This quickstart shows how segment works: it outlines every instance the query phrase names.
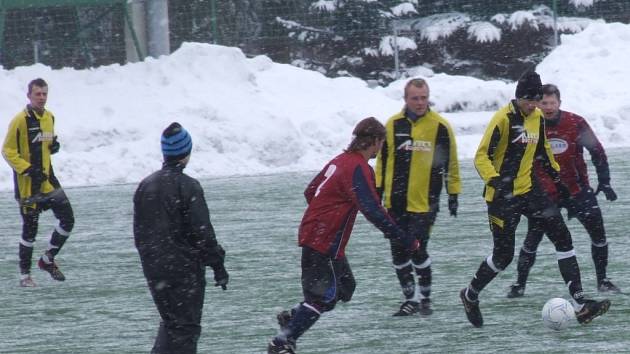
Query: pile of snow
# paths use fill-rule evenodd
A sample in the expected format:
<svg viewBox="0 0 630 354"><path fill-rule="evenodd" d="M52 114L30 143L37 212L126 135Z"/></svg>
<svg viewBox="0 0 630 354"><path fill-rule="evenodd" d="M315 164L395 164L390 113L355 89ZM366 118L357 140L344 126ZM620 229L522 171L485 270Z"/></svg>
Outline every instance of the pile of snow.
<svg viewBox="0 0 630 354"><path fill-rule="evenodd" d="M591 125L606 146L630 146L630 141L626 135L630 130L630 103L627 85L630 79L630 71L627 64L630 60L630 25L615 23L608 24L600 23L593 23L584 31L576 35L566 35L561 37L562 45L555 49L539 64L537 69L544 82L558 84L562 95L562 108L579 113L588 119Z"/></svg>
<svg viewBox="0 0 630 354"><path fill-rule="evenodd" d="M406 80L397 81L385 88L370 89L364 81L348 78L329 79L319 73L273 62L265 56L247 59L239 49L203 44L188 43L171 55L125 66L115 65L89 70L54 70L42 65L0 71L0 114L4 123L0 125L0 135L4 136L10 120L27 102L25 95L26 85L32 78L41 77L48 81L50 88L48 108L56 115L57 133L63 149L54 157L55 170L64 186L118 183L135 183L160 166L161 156L159 140L162 131L171 121L179 121L193 136L193 157L187 172L196 177L239 174L261 174L288 171L315 170L347 145L353 126L363 117L374 116L384 121L402 107L402 89ZM630 111L625 85L630 79L630 70L624 69L630 57L630 25L597 23L576 35L562 37L563 44L541 63L538 69L544 81L559 84L562 91L564 107L585 115L607 147L630 145L630 141L624 138ZM439 74L424 69L417 72L429 81L434 109L444 113L456 129L460 157L469 158L473 155L485 125L496 109L506 103L513 95L515 84ZM0 189L12 188L11 169L4 163L0 163Z"/></svg>
<svg viewBox="0 0 630 354"><path fill-rule="evenodd" d="M50 87L48 108L56 115L56 129L63 149L54 158L55 171L65 185L136 182L160 165L161 155L159 139L162 131L171 121L179 121L193 136L193 158L188 172L197 176L268 173L319 168L322 162L347 144L353 126L359 119L372 115L382 118L401 108L401 101L388 98L369 88L363 80L344 78L330 79L320 74L288 65L276 64L265 56L249 59L238 49L204 44L188 43L172 55L123 66L115 65L89 70L54 70L42 65L0 71L0 113L5 123L0 126L0 134L4 136L10 120L27 102L25 95L26 85L34 77L41 77L48 81ZM10 188L12 179L9 167L2 162L0 169L0 187Z"/></svg>

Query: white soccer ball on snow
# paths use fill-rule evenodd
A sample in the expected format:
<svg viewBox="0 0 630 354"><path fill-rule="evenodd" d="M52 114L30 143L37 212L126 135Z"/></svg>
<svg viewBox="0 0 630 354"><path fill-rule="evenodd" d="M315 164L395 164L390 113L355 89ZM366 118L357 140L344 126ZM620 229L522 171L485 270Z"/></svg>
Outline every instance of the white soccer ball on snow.
<svg viewBox="0 0 630 354"><path fill-rule="evenodd" d="M552 298L545 303L542 310L542 319L545 326L554 330L562 330L568 327L576 318L574 309L571 303L563 298Z"/></svg>

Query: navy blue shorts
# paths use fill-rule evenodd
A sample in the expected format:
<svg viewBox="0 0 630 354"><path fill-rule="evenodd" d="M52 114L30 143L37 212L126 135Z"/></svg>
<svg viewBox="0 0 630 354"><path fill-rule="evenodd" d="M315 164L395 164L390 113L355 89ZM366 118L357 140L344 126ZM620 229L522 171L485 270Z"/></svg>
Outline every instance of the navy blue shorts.
<svg viewBox="0 0 630 354"><path fill-rule="evenodd" d="M337 301L349 302L352 297L356 286L354 277L346 258L333 259L332 257L322 254L308 247L302 247L302 256L301 261L302 275L301 279L304 297L304 301L316 307L323 312L332 310Z"/></svg>

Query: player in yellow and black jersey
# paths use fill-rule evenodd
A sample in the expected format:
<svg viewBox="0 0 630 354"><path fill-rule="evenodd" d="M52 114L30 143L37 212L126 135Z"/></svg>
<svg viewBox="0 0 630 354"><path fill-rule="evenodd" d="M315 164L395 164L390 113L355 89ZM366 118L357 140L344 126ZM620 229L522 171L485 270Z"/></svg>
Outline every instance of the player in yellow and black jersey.
<svg viewBox="0 0 630 354"><path fill-rule="evenodd" d="M539 75L534 72L528 72L518 82L514 100L497 112L489 123L475 156L475 165L486 186L484 196L488 206L488 216L493 239L493 253L482 262L469 285L460 291L460 295L469 321L476 327L483 326L483 319L479 307L478 293L510 264L514 256L515 238L515 231L522 215L537 220L555 247L560 272L568 288L573 300L577 318L580 323L587 323L608 310L611 301L606 300L599 302L586 299L583 293L579 268L569 231L558 209L536 182L533 171L534 160L539 159L554 181L559 192L568 194L568 190L561 182L558 174L559 166L556 162L546 137L542 112L535 106L542 98L542 85Z"/></svg>
<svg viewBox="0 0 630 354"><path fill-rule="evenodd" d="M395 316L404 316L419 312L423 315L431 315L430 296L432 280L431 269L431 261L427 249L431 229L439 209L439 197L444 185L449 196L449 210L451 215L456 216L458 205L457 197L461 189L456 143L452 129L445 119L429 108L429 86L424 79L412 79L406 85L404 90L405 108L389 119L386 124L387 136L382 149L377 158L376 169L376 180L377 188L389 213L400 227L420 240L420 248L410 255L396 239L390 239L391 250L393 262L405 299Z"/></svg>
<svg viewBox="0 0 630 354"><path fill-rule="evenodd" d="M35 79L29 83L27 96L30 102L26 107L14 117L9 126L2 149L2 155L13 170L15 189L15 197L18 202L23 222L22 236L19 247L20 285L24 287L36 286L30 275L31 263L34 243L38 228L39 213L50 208L59 222L52 233L47 249L37 263L39 268L50 273L53 279L63 281L65 277L53 259L58 253L73 229L74 223L73 211L70 203L54 174L51 162L51 155L59 151L60 145L54 132L54 118L51 112L45 109L48 95L48 84L42 79Z"/></svg>

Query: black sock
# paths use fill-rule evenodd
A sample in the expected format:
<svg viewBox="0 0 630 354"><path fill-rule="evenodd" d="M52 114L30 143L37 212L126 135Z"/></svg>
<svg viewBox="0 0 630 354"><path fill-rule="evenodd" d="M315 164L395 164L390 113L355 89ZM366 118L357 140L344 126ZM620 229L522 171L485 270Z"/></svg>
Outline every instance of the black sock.
<svg viewBox="0 0 630 354"><path fill-rule="evenodd" d="M469 285L466 290L465 295L469 301L477 301L478 299L478 297L479 291L475 290L471 285Z"/></svg>
<svg viewBox="0 0 630 354"><path fill-rule="evenodd" d="M566 285L568 285L571 296L579 303L584 303L584 297L582 289L580 272L576 257L577 256L573 256L566 258L557 260L560 270L561 274Z"/></svg>
<svg viewBox="0 0 630 354"><path fill-rule="evenodd" d="M415 283L413 269L411 263L410 263L399 269L395 264L396 270L396 274L398 278L403 294L407 300L412 299L415 293Z"/></svg>
<svg viewBox="0 0 630 354"><path fill-rule="evenodd" d="M415 268L416 273L418 277L418 283L422 297L423 298L429 298L431 293L432 271L430 266L423 268Z"/></svg>
<svg viewBox="0 0 630 354"><path fill-rule="evenodd" d="M527 281L529 273L531 268L534 264L536 259L536 252L527 252L521 248L517 265L517 272L518 274L517 279L517 283L524 287Z"/></svg>
<svg viewBox="0 0 630 354"><path fill-rule="evenodd" d="M597 246L593 244L591 246L591 252L596 272L597 279L598 285L606 276L606 270L608 262L608 245L607 243L603 246Z"/></svg>
<svg viewBox="0 0 630 354"><path fill-rule="evenodd" d="M55 247L53 247L49 249L48 250L52 256L53 257L57 255L62 247L65 243L68 238L68 236L66 236L62 235L55 230L51 235L50 244Z"/></svg>
<svg viewBox="0 0 630 354"><path fill-rule="evenodd" d="M24 245L20 243L19 246L19 262L20 270L22 274L27 274L30 272L32 259L33 249L33 247L24 246Z"/></svg>
<svg viewBox="0 0 630 354"><path fill-rule="evenodd" d="M477 293L483 290L487 284L488 284L495 278L498 273L496 272L488 265L485 259L481 264L470 284L471 286Z"/></svg>

